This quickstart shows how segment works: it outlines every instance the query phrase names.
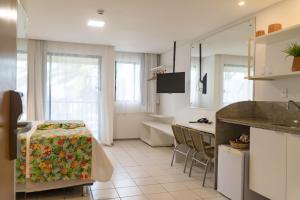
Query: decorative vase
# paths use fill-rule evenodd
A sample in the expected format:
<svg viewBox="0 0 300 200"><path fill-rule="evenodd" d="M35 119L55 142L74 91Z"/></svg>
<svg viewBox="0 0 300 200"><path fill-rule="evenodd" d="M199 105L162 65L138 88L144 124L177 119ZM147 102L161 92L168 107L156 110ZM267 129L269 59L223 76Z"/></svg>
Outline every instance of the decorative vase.
<svg viewBox="0 0 300 200"><path fill-rule="evenodd" d="M300 57L294 57L292 69L293 72L300 71Z"/></svg>

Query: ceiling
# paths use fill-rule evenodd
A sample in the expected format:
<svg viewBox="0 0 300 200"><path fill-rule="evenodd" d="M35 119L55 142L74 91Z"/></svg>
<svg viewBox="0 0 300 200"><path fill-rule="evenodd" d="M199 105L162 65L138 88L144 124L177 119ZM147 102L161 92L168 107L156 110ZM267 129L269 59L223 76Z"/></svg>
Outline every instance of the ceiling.
<svg viewBox="0 0 300 200"><path fill-rule="evenodd" d="M246 5L242 7L238 6L239 0L22 0L23 3L29 17L27 38L83 43L112 45L116 47L116 50L123 51L139 52L160 53L172 48L173 41L177 40L179 45L215 29L239 19L280 1L281 0L246 0ZM103 20L107 23L103 29L99 28L87 27L87 22L89 19L98 20ZM105 9L104 15L95 14L97 9Z"/></svg>

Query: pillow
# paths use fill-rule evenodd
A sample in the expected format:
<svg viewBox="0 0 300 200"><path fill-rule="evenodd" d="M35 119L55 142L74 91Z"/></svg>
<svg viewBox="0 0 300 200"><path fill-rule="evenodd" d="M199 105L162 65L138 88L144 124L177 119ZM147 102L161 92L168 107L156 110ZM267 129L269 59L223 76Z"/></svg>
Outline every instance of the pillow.
<svg viewBox="0 0 300 200"><path fill-rule="evenodd" d="M38 131L39 130L43 130L56 129L60 128L61 124L57 123L43 123L45 124L41 124L37 126Z"/></svg>
<svg viewBox="0 0 300 200"><path fill-rule="evenodd" d="M66 122L61 124L61 128L66 129L73 129L81 127L85 127L85 124L82 122Z"/></svg>

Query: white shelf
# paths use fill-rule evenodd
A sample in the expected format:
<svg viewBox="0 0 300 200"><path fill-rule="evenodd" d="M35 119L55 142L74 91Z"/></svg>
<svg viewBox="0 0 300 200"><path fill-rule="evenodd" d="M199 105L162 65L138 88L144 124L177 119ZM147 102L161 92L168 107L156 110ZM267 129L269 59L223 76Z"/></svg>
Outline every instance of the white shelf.
<svg viewBox="0 0 300 200"><path fill-rule="evenodd" d="M171 116L163 115L154 114L149 115L154 118L163 119L172 119L175 117Z"/></svg>
<svg viewBox="0 0 300 200"><path fill-rule="evenodd" d="M281 30L276 32L271 33L263 36L257 37L255 40L256 44L268 44L280 42L286 40L292 39L298 37L300 37L300 24L299 24Z"/></svg>
<svg viewBox="0 0 300 200"><path fill-rule="evenodd" d="M143 122L144 125L158 130L171 136L173 136L173 132L171 126L171 124L162 123L160 122L150 121L147 121Z"/></svg>
<svg viewBox="0 0 300 200"><path fill-rule="evenodd" d="M270 80L268 81L279 79L284 79L296 77L300 77L300 71L298 72L293 72L285 74L277 75L262 75L250 77L250 80Z"/></svg>

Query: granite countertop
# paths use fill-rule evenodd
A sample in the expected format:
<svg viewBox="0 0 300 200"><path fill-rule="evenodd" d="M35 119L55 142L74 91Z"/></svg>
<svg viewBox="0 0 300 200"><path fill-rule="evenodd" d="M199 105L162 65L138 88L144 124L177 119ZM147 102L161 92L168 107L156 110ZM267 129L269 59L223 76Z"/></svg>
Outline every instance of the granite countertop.
<svg viewBox="0 0 300 200"><path fill-rule="evenodd" d="M218 117L218 120L222 122L247 126L258 128L266 129L275 131L288 133L295 134L299 134L300 136L300 122L296 123L278 122L270 121L265 119L255 118L242 118Z"/></svg>

